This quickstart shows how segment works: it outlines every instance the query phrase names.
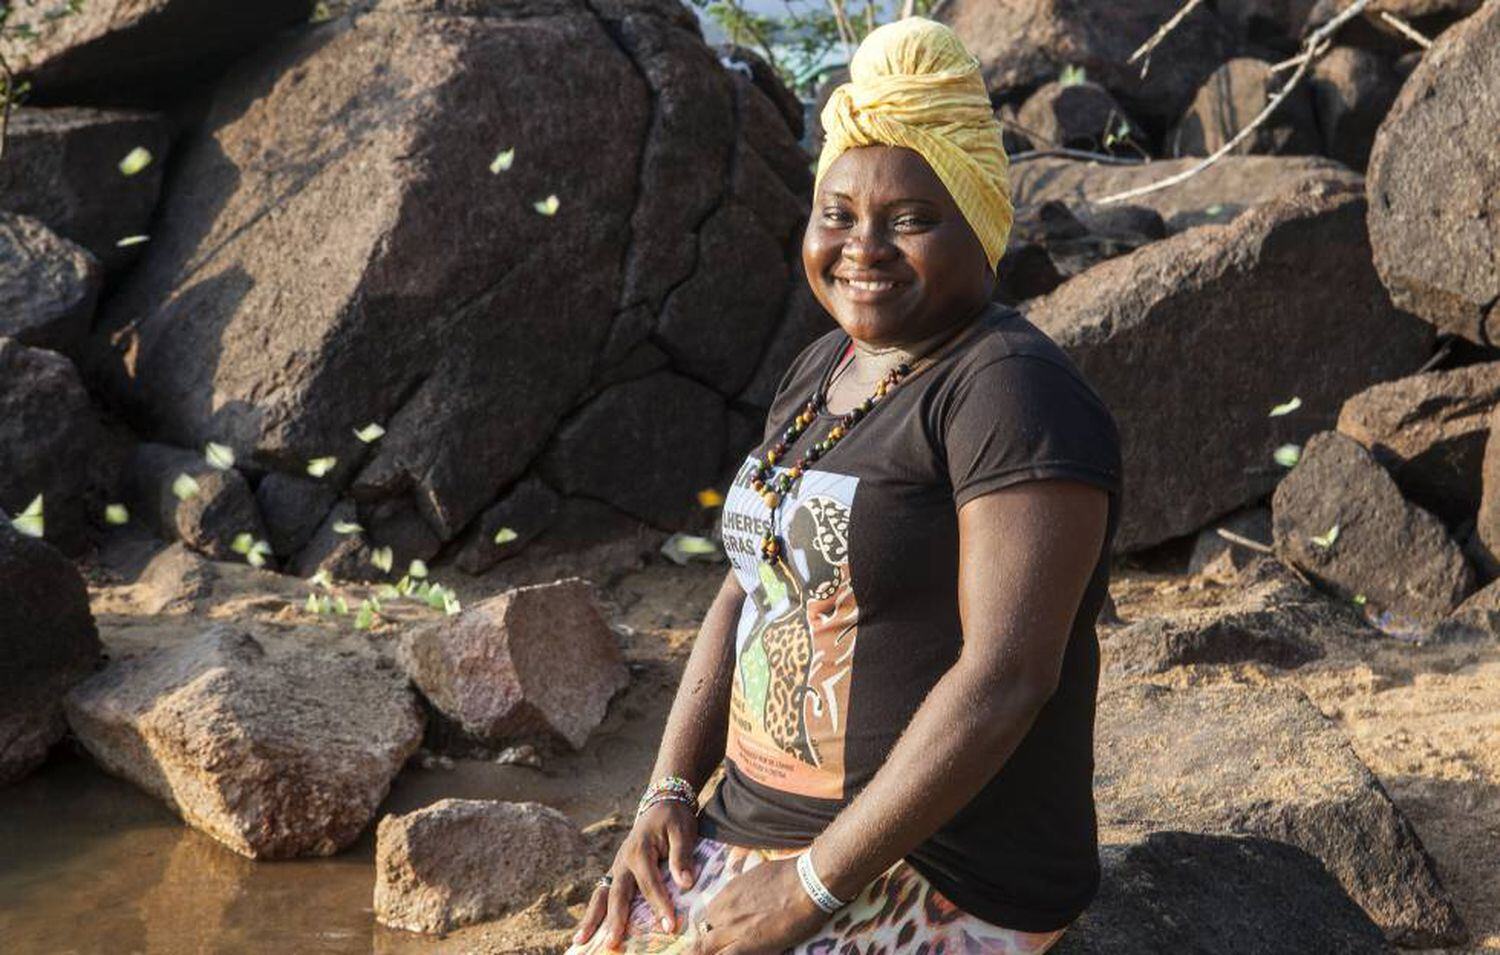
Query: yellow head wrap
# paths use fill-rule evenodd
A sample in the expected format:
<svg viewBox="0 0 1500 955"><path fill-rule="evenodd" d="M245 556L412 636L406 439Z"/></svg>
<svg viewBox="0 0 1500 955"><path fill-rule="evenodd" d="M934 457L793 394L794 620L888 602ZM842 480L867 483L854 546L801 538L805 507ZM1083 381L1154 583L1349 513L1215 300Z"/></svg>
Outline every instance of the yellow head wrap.
<svg viewBox="0 0 1500 955"><path fill-rule="evenodd" d="M993 113L978 62L949 27L927 18L913 16L878 27L866 36L850 63L851 80L835 89L820 116L826 136L815 176L814 196L825 173L837 157L850 148L879 144L910 148L922 156L944 184L981 243L993 269L1005 251L1013 217L1007 161L1002 142L1002 130Z"/></svg>

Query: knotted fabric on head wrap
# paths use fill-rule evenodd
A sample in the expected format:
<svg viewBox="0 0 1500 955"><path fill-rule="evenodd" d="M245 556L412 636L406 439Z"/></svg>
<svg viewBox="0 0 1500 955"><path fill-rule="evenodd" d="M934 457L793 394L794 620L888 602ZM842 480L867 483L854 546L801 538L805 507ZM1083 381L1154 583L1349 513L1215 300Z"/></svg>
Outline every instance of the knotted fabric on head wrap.
<svg viewBox="0 0 1500 955"><path fill-rule="evenodd" d="M982 244L992 270L1004 253L1013 218L1007 160L1002 143L1002 130L993 113L978 62L949 27L927 18L913 16L878 27L865 37L850 63L851 80L835 89L820 116L826 137L815 175L814 194L831 164L847 149L878 144L910 148L922 156L944 184Z"/></svg>

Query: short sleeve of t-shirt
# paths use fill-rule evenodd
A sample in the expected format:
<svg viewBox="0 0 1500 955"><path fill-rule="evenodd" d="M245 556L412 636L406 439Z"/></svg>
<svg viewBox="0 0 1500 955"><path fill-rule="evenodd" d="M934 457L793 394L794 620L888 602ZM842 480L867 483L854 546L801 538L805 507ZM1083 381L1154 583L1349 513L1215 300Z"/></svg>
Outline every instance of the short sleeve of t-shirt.
<svg viewBox="0 0 1500 955"><path fill-rule="evenodd" d="M997 358L972 370L957 385L941 426L943 445L956 507L982 495L1022 481L1049 478L1072 478L1118 493L1120 486L1119 440L1115 422L1092 388L1072 369L1050 358L1022 353Z"/></svg>

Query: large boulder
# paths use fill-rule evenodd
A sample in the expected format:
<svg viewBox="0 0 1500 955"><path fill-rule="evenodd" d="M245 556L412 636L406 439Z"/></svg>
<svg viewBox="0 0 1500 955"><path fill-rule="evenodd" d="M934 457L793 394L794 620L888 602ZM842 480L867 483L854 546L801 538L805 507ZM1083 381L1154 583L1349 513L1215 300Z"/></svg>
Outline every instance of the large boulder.
<svg viewBox="0 0 1500 955"><path fill-rule="evenodd" d="M14 8L8 27L29 27L34 38L13 41L3 50L23 79L30 82L34 101L52 103L137 103L180 98L184 88L215 73L226 64L291 24L305 22L312 8L311 0L271 0L249 4L225 0L135 0L129 3L81 3L64 15L54 15L60 4L23 3Z"/></svg>
<svg viewBox="0 0 1500 955"><path fill-rule="evenodd" d="M126 473L125 496L132 513L143 520L166 540L180 540L197 552L220 560L238 559L233 545L238 535L249 534L254 541L264 541L267 536L254 495L244 477L234 468L223 469L210 465L204 455L168 445L142 442L132 450Z"/></svg>
<svg viewBox="0 0 1500 955"><path fill-rule="evenodd" d="M1165 152L1173 156L1208 156L1219 150L1253 121L1286 81L1287 75L1273 71L1271 63L1252 57L1235 57L1222 64L1200 87L1187 111L1168 135ZM1237 154L1313 154L1320 151L1321 145L1311 96L1305 86L1292 89L1274 112L1231 150Z"/></svg>
<svg viewBox="0 0 1500 955"><path fill-rule="evenodd" d="M88 751L106 769L159 798L189 823L240 854L258 859L329 855L349 845L371 820L398 770L421 743L423 721L415 699L402 683L370 662L299 649L272 656L253 636L221 624L177 646L121 661L75 688L65 699L69 726Z"/></svg>
<svg viewBox="0 0 1500 955"><path fill-rule="evenodd" d="M1440 36L1405 83L1375 139L1368 168L1369 226L1376 267L1398 305L1422 316L1440 329L1483 344L1500 343L1500 163L1495 144L1495 117L1500 115L1500 2L1490 0L1477 12Z"/></svg>
<svg viewBox="0 0 1500 955"><path fill-rule="evenodd" d="M1336 161L1314 156L1227 156L1198 174L1172 187L1134 197L1130 202L1156 211L1174 232L1205 223L1225 224L1246 209L1312 186L1360 186L1362 178ZM1051 157L1037 157L1011 166L1013 197L1018 209L1056 200L1078 207L1105 196L1148 185L1183 171L1198 160L1190 159L1163 160L1131 165L1108 165Z"/></svg>
<svg viewBox="0 0 1500 955"><path fill-rule="evenodd" d="M1489 362L1448 370L1428 372L1378 384L1348 398L1340 412L1336 429L1362 443L1389 472L1409 499L1454 525L1472 518L1478 509L1481 495L1481 468L1493 410L1500 405L1500 362Z"/></svg>
<svg viewBox="0 0 1500 955"><path fill-rule="evenodd" d="M161 186L169 140L166 122L152 113L113 110L21 108L12 114L4 161L0 163L0 210L33 216L65 238L85 248L111 271L118 271L139 257L142 245L118 246L120 239L147 233ZM123 175L118 164L139 147L151 153L152 163L132 175Z"/></svg>
<svg viewBox="0 0 1500 955"><path fill-rule="evenodd" d="M1318 857L1350 896L1391 939L1404 945L1432 947L1462 943L1467 933L1415 830L1333 724L1296 690L1271 687L1204 687L1176 690L1149 684L1134 684L1103 693L1098 706L1096 787L1101 826L1144 832L1161 829L1254 835L1287 843Z"/></svg>
<svg viewBox="0 0 1500 955"><path fill-rule="evenodd" d="M1203 80L1228 56L1232 46L1231 34L1208 5L1200 5L1182 21L1151 54L1150 67L1142 78L1141 63L1128 64L1129 56L1178 11L1178 0L1145 0L1133 3L1076 3L1065 0L950 0L936 11L936 18L950 26L980 62L988 89L997 95L1033 88L1055 77L1064 65L1083 66L1088 78L1108 88L1134 116L1161 129L1181 115Z"/></svg>
<svg viewBox="0 0 1500 955"><path fill-rule="evenodd" d="M732 394L757 372L757 358L781 321L786 296L797 248L811 174L781 112L750 79L722 67L700 39L692 12L673 0L582 5L550 0L524 7L497 0L458 4L384 0L354 20L329 23L268 48L237 67L218 90L201 132L185 141L150 251L106 309L92 349L98 379L151 437L193 448L215 439L266 470L298 473L315 456L338 459L330 480L372 514L379 501L406 497L439 542L452 541L526 471L593 383L648 339L656 340L681 372ZM671 466L693 470L698 448L678 445ZM354 432L374 421L385 436L367 445ZM747 294L743 269L752 268L758 284Z"/></svg>
<svg viewBox="0 0 1500 955"><path fill-rule="evenodd" d="M1149 833L1134 842L1102 846L1103 875L1099 894L1051 951L1054 955L1113 955L1138 952L1231 953L1238 955L1365 955L1390 950L1380 930L1349 897L1316 857L1293 846L1262 838L1165 831Z"/></svg>
<svg viewBox="0 0 1500 955"><path fill-rule="evenodd" d="M1215 0L1215 10L1242 44L1279 52L1288 53L1295 47L1302 27L1317 0Z"/></svg>
<svg viewBox="0 0 1500 955"><path fill-rule="evenodd" d="M1304 448L1300 462L1278 486L1273 499L1273 529L1277 554L1343 598L1367 601L1367 611L1382 615L1384 628L1420 634L1454 609L1475 587L1475 577L1460 548L1435 516L1404 499L1390 475L1356 441L1334 431L1315 435Z"/></svg>
<svg viewBox="0 0 1500 955"><path fill-rule="evenodd" d="M407 631L400 646L400 658L412 680L430 703L469 737L484 743L501 743L511 739L534 736L555 737L575 749L582 748L592 730L602 721L610 698L630 682L616 638L596 608L590 586L580 578L516 588L466 608L462 613Z"/></svg>
<svg viewBox="0 0 1500 955"><path fill-rule="evenodd" d="M1064 347L1105 399L1121 425L1125 468L1133 491L1115 542L1122 551L1144 547L1188 532L1269 492L1277 479L1273 449L1332 426L1343 397L1377 381L1414 371L1431 352L1431 328L1394 308L1369 263L1362 197L1351 192L1306 193L1254 207L1226 226L1201 226L1095 266L1028 305L1028 317ZM1297 413L1271 417L1269 409L1295 396L1302 400Z"/></svg>
<svg viewBox="0 0 1500 955"><path fill-rule="evenodd" d="M60 351L67 351L87 335L102 280L96 260L80 247L58 236L35 218L0 212L0 334L24 345Z"/></svg>
<svg viewBox="0 0 1500 955"><path fill-rule="evenodd" d="M374 902L375 919L385 925L414 932L439 934L526 907L584 864L587 846L577 828L561 812L535 802L521 803L466 799L444 799L408 814L384 816L377 829Z"/></svg>
<svg viewBox="0 0 1500 955"><path fill-rule="evenodd" d="M0 786L13 782L42 762L48 750L66 731L62 702L65 692L96 669L102 651L83 580L71 562L46 542L19 534L0 516Z"/></svg>
<svg viewBox="0 0 1500 955"><path fill-rule="evenodd" d="M70 556L86 550L91 516L97 518L112 498L127 447L124 440L93 405L71 361L51 350L26 347L9 338L0 338L0 508L19 515L38 494L43 496L45 537Z"/></svg>

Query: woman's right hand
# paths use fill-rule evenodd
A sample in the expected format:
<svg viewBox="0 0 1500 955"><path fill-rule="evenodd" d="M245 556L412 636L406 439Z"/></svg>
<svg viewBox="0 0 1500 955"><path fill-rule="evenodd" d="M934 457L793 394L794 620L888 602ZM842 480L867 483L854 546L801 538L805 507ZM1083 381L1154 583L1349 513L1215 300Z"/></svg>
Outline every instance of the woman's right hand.
<svg viewBox="0 0 1500 955"><path fill-rule="evenodd" d="M638 889L651 906L655 919L667 933L677 931L677 916L662 875L661 862L666 861L679 888L684 891L694 885L693 852L697 838L696 808L681 802L669 801L658 804L639 817L619 849L609 871L613 879L610 887L598 886L593 892L574 938L576 944L585 943L602 929L607 947L615 949L625 940L630 908Z"/></svg>

